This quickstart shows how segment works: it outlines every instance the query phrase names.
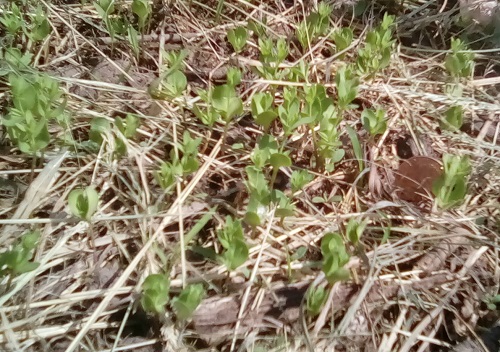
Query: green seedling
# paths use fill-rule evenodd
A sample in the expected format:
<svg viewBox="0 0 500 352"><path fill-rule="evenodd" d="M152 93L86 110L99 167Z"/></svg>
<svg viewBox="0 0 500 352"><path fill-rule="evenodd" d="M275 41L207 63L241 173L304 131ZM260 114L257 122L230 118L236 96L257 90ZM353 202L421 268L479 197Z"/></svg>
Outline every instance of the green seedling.
<svg viewBox="0 0 500 352"><path fill-rule="evenodd" d="M243 103L241 97L239 97L235 90L233 86L226 84L224 85L216 86L213 90L211 96L211 100L213 108L218 112L226 124L227 124L235 117L239 115L243 112Z"/></svg>
<svg viewBox="0 0 500 352"><path fill-rule="evenodd" d="M227 84L230 86L234 87L238 86L241 82L242 73L239 69L234 67L230 67L227 71Z"/></svg>
<svg viewBox="0 0 500 352"><path fill-rule="evenodd" d="M448 72L452 77L457 78L466 78L471 76L474 70L474 53L469 50L465 44L459 39L451 38L451 53L448 54L445 59L445 67Z"/></svg>
<svg viewBox="0 0 500 352"><path fill-rule="evenodd" d="M321 311L325 303L328 296L328 292L322 287L317 287L317 288L310 286L306 293L306 310L310 317L314 317L318 315Z"/></svg>
<svg viewBox="0 0 500 352"><path fill-rule="evenodd" d="M19 8L14 2L10 2L10 11L4 11L0 17L0 22L11 36L12 37L18 34L24 27L24 22L23 17Z"/></svg>
<svg viewBox="0 0 500 352"><path fill-rule="evenodd" d="M260 22L258 22L254 20L249 20L247 25L249 30L257 37L259 38L264 37L266 36L267 18L265 17L264 16Z"/></svg>
<svg viewBox="0 0 500 352"><path fill-rule="evenodd" d="M76 189L71 191L68 196L68 202L69 208L72 214L77 217L89 223L89 233L90 243L92 247L95 247L95 240L93 230L91 225L92 217L97 210L99 199L99 195L95 189L91 186L89 186L84 189ZM94 251L94 260L96 261L97 257Z"/></svg>
<svg viewBox="0 0 500 352"><path fill-rule="evenodd" d="M186 320L190 318L194 312L201 302L205 294L205 290L202 284L192 284L183 289L180 294L172 299L171 304L176 315L178 319L182 320Z"/></svg>
<svg viewBox="0 0 500 352"><path fill-rule="evenodd" d="M144 32L145 29L147 24L148 23L151 16L152 9L149 0L133 0L132 3L132 9L133 13L137 16L138 20L138 27L140 32Z"/></svg>
<svg viewBox="0 0 500 352"><path fill-rule="evenodd" d="M92 186L89 186L84 189L76 189L71 191L68 196L68 203L71 213L81 219L90 222L92 217L97 210L99 198L99 194L97 192Z"/></svg>
<svg viewBox="0 0 500 352"><path fill-rule="evenodd" d="M299 42L304 49L308 48L311 42L315 41L318 37L324 35L328 32L330 23L329 21L332 10L332 7L322 2L318 6L318 12L313 12L303 21L299 24L296 30L296 36Z"/></svg>
<svg viewBox="0 0 500 352"><path fill-rule="evenodd" d="M335 117L334 119L323 119L320 124L320 128L318 133L317 152L318 158L316 166L318 170L325 170L328 172L332 172L335 167L335 163L339 162L345 155L345 151L341 148L342 144L340 140L340 135L337 127L338 121Z"/></svg>
<svg viewBox="0 0 500 352"><path fill-rule="evenodd" d="M96 10L103 21L105 25L109 35L113 41L115 37L115 28L112 15L114 14L115 10L114 4L114 0L101 0L93 3Z"/></svg>
<svg viewBox="0 0 500 352"><path fill-rule="evenodd" d="M440 122L441 128L446 129L452 131L458 131L461 127L463 123L463 110L462 106L458 105L457 106L453 106L448 109L445 114L445 119L441 120Z"/></svg>
<svg viewBox="0 0 500 352"><path fill-rule="evenodd" d="M265 79L274 80L280 80L286 75L286 71L280 69L279 66L289 54L289 48L288 44L284 38L278 38L275 43L271 38L263 37L259 37L258 41L260 53L260 61L263 66L257 66L256 69L259 75Z"/></svg>
<svg viewBox="0 0 500 352"><path fill-rule="evenodd" d="M441 208L446 209L459 204L463 201L467 192L467 180L471 171L471 165L468 157L464 156L456 156L445 154L443 157L443 173L435 182L433 186L433 192L436 197L437 205Z"/></svg>
<svg viewBox="0 0 500 352"><path fill-rule="evenodd" d="M381 109L364 109L361 115L361 118L363 126L368 133L372 136L376 136L377 135L382 134L386 131L387 125L385 113L385 110Z"/></svg>
<svg viewBox="0 0 500 352"><path fill-rule="evenodd" d="M335 282L349 279L349 272L343 266L348 263L350 258L347 252L341 235L336 233L327 233L323 238L321 244L321 251L323 256L322 269L329 283L333 284Z"/></svg>
<svg viewBox="0 0 500 352"><path fill-rule="evenodd" d="M111 123L105 118L97 117L92 119L90 123L89 138L90 142L96 144L94 145L99 146L103 143L103 139L102 135L110 131L111 129Z"/></svg>
<svg viewBox="0 0 500 352"><path fill-rule="evenodd" d="M498 295L488 295L482 300L486 305L488 309L492 311L496 311L497 310L497 306L500 302L500 294L496 294Z"/></svg>
<svg viewBox="0 0 500 352"><path fill-rule="evenodd" d="M65 101L60 102L63 93L56 81L45 75L38 75L20 76L13 74L9 74L9 81L11 89L13 107L9 111L2 121L12 141L16 142L20 150L25 153L32 155L41 152L47 147L50 142L50 136L48 128L48 123L52 120L56 120L61 126L68 126L67 115L65 112Z"/></svg>
<svg viewBox="0 0 500 352"><path fill-rule="evenodd" d="M273 135L265 134L258 141L257 145L252 152L250 157L252 161L256 168L261 169L265 167L268 163L271 156L272 155L279 152L279 148L278 143Z"/></svg>
<svg viewBox="0 0 500 352"><path fill-rule="evenodd" d="M364 165L363 150L360 143L357 132L351 127L350 126L346 126L347 131L353 147L353 151L356 158L358 162L359 167L359 171L362 172L364 169Z"/></svg>
<svg viewBox="0 0 500 352"><path fill-rule="evenodd" d="M292 172L290 181L291 181L292 192L295 193L303 189L305 185L306 185L311 182L314 178L314 176L306 170L296 170Z"/></svg>
<svg viewBox="0 0 500 352"><path fill-rule="evenodd" d="M40 264L32 261L34 252L40 238L40 231L29 231L21 236L19 242L10 249L0 254L0 279L9 275L9 282L6 287L9 287L12 279L19 275L35 270Z"/></svg>
<svg viewBox="0 0 500 352"><path fill-rule="evenodd" d="M276 206L275 215L283 220L286 217L293 216L295 213L295 206L292 202L292 200L281 191L277 190L273 190L271 200Z"/></svg>
<svg viewBox="0 0 500 352"><path fill-rule="evenodd" d="M249 250L243 235L243 228L240 220L234 220L228 215L224 227L217 231L218 238L222 246L225 250L219 259L227 266L228 270L234 270L246 262L249 256Z"/></svg>
<svg viewBox="0 0 500 352"><path fill-rule="evenodd" d="M22 71L30 71L30 63L34 55L28 52L23 54L18 48L9 47L4 50L0 50L0 77L7 76L13 71L19 70Z"/></svg>
<svg viewBox="0 0 500 352"><path fill-rule="evenodd" d="M380 25L376 28L367 34L364 47L358 51L357 67L361 74L371 76L375 75L379 71L385 68L389 65L392 50L395 40L392 39L392 32L393 30L395 17L386 13Z"/></svg>
<svg viewBox="0 0 500 352"><path fill-rule="evenodd" d="M240 53L242 51L246 44L248 37L248 32L245 28L240 26L233 29L229 29L227 32L227 38L236 53Z"/></svg>
<svg viewBox="0 0 500 352"><path fill-rule="evenodd" d="M353 218L352 217L348 223L346 230L346 235L347 237L351 242L354 246L358 246L359 243L363 233L367 225L366 221L359 222Z"/></svg>
<svg viewBox="0 0 500 352"><path fill-rule="evenodd" d="M179 156L175 149L171 150L170 155L170 160L162 163L159 170L155 174L158 183L164 190L168 191L174 185L178 178L191 174L197 171L199 167L199 163L197 158L198 152L198 148L202 140L201 138L192 138L189 132L185 131L183 135L183 140L177 147L183 156Z"/></svg>
<svg viewBox="0 0 500 352"><path fill-rule="evenodd" d="M296 130L301 125L313 123L316 119L312 116L306 116L302 113L301 108L301 102L299 97L298 92L296 87L285 87L283 94L284 100L282 104L278 108L278 115L283 128L284 133L286 137L291 136Z"/></svg>
<svg viewBox="0 0 500 352"><path fill-rule="evenodd" d="M343 27L345 28L340 28L336 30L331 34L330 38L335 44L337 53L341 52L346 49L352 44L353 40L353 31L352 29L348 27ZM339 56L339 59L341 59L346 55L342 54L344 55Z"/></svg>
<svg viewBox="0 0 500 352"><path fill-rule="evenodd" d="M177 69L172 69L174 70L169 70L164 73L160 75L161 76L153 81L148 88L149 94L155 99L162 100L173 99L179 97L186 90L187 86L187 79L184 73Z"/></svg>
<svg viewBox="0 0 500 352"><path fill-rule="evenodd" d="M271 125L278 115L275 108L273 106L274 101L274 97L268 92L260 92L255 94L252 98L251 105L251 109L252 115L256 122L258 124L264 127L264 129L267 133Z"/></svg>
<svg viewBox="0 0 500 352"><path fill-rule="evenodd" d="M137 31L132 26L128 26L127 31L127 38L136 58L139 59L140 55L139 35Z"/></svg>
<svg viewBox="0 0 500 352"><path fill-rule="evenodd" d="M150 274L144 281L142 285L142 289L141 304L143 308L146 312L158 315L165 313L165 307L169 300L170 281L166 275L160 274Z"/></svg>
<svg viewBox="0 0 500 352"><path fill-rule="evenodd" d="M115 119L115 125L121 134L119 134L115 142L116 146L115 152L118 156L122 156L126 154L127 150L126 144L126 140L134 138L137 132L137 129L140 125L140 120L138 116L131 114L127 114L125 118L117 117Z"/></svg>
<svg viewBox="0 0 500 352"><path fill-rule="evenodd" d="M338 97L338 105L340 110L343 110L351 108L356 106L351 104L356 97L358 92L359 84L359 78L355 75L353 67L348 66L342 66L338 71L335 78L336 82L337 91Z"/></svg>
<svg viewBox="0 0 500 352"><path fill-rule="evenodd" d="M286 79L292 82L305 82L308 80L309 72L310 72L309 65L305 60L300 60L297 65L288 69L286 77Z"/></svg>
<svg viewBox="0 0 500 352"><path fill-rule="evenodd" d="M30 15L31 19L30 23L28 27L24 27L25 33L32 41L37 42L44 40L51 32L51 28L49 22L47 18L47 14L44 12L40 6L38 6L34 15Z"/></svg>

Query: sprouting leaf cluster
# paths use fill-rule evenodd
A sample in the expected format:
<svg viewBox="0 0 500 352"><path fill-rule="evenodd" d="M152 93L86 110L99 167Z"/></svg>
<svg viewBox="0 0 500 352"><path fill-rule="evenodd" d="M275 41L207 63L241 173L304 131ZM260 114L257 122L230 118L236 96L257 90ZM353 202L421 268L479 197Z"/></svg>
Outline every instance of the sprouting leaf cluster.
<svg viewBox="0 0 500 352"><path fill-rule="evenodd" d="M35 270L40 264L32 261L34 251L40 238L40 234L39 231L29 231L21 236L20 240L10 249L0 254L0 279L6 276L10 276L11 279L19 275Z"/></svg>
<svg viewBox="0 0 500 352"><path fill-rule="evenodd" d="M389 65L392 52L392 48L395 41L392 37L395 17L386 13L384 16L382 21L379 26L372 30L366 35L364 47L359 50L358 53L357 66L361 74L371 76L375 75L379 71L385 68Z"/></svg>
<svg viewBox="0 0 500 352"><path fill-rule="evenodd" d="M474 53L469 50L464 42L459 39L451 38L451 52L446 56L445 61L445 67L448 72L452 77L457 78L466 78L471 76L473 72L474 68Z"/></svg>
<svg viewBox="0 0 500 352"><path fill-rule="evenodd" d="M165 308L169 302L178 320L186 320L190 318L200 303L205 294L205 290L202 284L195 284L189 285L185 288L176 296L170 299L170 281L167 275L163 274L152 274L147 276L142 285L141 306L146 312L157 315L161 315L165 313Z"/></svg>
<svg viewBox="0 0 500 352"><path fill-rule="evenodd" d="M49 145L51 138L49 131L49 123L56 120L60 125L67 126L68 122L68 116L65 110L65 101L63 98L63 93L59 86L58 82L44 74L26 74L24 75L12 73L9 76L12 104L2 122L6 128L11 140L16 143L19 149L23 152L32 155L42 151Z"/></svg>
<svg viewBox="0 0 500 352"><path fill-rule="evenodd" d="M192 138L190 133L188 131L184 131L182 141L170 151L170 160L162 163L155 175L158 183L164 190L169 190L175 184L178 179L193 173L197 171L199 167L198 154L198 148L202 140L201 138Z"/></svg>
<svg viewBox="0 0 500 352"><path fill-rule="evenodd" d="M461 156L446 154L443 157L443 173L435 182L433 186L433 192L436 197L437 205L441 208L445 209L457 205L463 201L467 193L467 182L471 171L471 167L469 159L467 156Z"/></svg>
<svg viewBox="0 0 500 352"><path fill-rule="evenodd" d="M220 257L221 260L229 270L234 270L243 264L248 259L249 253L249 249L244 237L242 224L240 220L235 220L231 217L227 216L224 226L220 229L217 232L218 239L224 250Z"/></svg>
<svg viewBox="0 0 500 352"><path fill-rule="evenodd" d="M296 35L299 42L304 49L309 48L309 45L319 37L325 35L329 29L329 25L330 17L332 10L331 6L323 2L318 4L318 9L316 12L312 12L308 17L299 24L296 30Z"/></svg>
<svg viewBox="0 0 500 352"><path fill-rule="evenodd" d="M328 281L331 283L348 279L350 273L343 266L348 263L350 257L346 250L345 244L341 235L337 233L327 233L323 238L321 244L321 251L323 256L322 269Z"/></svg>

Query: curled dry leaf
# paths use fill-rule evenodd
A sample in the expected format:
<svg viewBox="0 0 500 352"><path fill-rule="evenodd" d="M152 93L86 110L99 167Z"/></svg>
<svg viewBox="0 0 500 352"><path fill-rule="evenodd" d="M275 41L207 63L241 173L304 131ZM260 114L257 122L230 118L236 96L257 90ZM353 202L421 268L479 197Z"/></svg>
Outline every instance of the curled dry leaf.
<svg viewBox="0 0 500 352"><path fill-rule="evenodd" d="M411 202L419 202L425 199L432 197L432 187L435 180L441 176L442 172L441 164L438 160L424 156L414 156L402 162L399 167L395 175L394 184L395 193L400 199Z"/></svg>

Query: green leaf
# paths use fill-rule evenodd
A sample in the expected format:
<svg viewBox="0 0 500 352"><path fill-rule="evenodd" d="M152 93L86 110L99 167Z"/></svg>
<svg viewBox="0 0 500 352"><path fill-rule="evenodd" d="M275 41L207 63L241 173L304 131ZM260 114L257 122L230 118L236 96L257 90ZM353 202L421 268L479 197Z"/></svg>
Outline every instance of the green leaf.
<svg viewBox="0 0 500 352"><path fill-rule="evenodd" d="M96 190L91 186L86 187L88 188L82 189L72 190L69 194L68 198L68 202L70 210L72 214L86 221L90 221L92 216L96 212L98 204L99 196Z"/></svg>
<svg viewBox="0 0 500 352"><path fill-rule="evenodd" d="M202 284L194 284L188 286L182 290L180 294L172 299L172 306L178 319L185 320L191 317L193 313L201 302L205 294L205 290Z"/></svg>
<svg viewBox="0 0 500 352"><path fill-rule="evenodd" d="M317 316L321 311L325 303L328 296L328 292L322 287L315 288L311 286L307 291L306 296L306 310L312 318L313 317Z"/></svg>
<svg viewBox="0 0 500 352"><path fill-rule="evenodd" d="M162 314L165 310L165 306L169 300L170 280L165 275L159 274L150 274L144 281L142 285L142 289L141 304L143 308L146 312L157 314Z"/></svg>
<svg viewBox="0 0 500 352"><path fill-rule="evenodd" d="M291 175L291 179L292 193L294 193L298 191L303 189L305 185L312 181L315 177L306 170L294 170Z"/></svg>
<svg viewBox="0 0 500 352"><path fill-rule="evenodd" d="M240 266L245 263L249 256L249 250L247 245L243 239L236 239L231 242L231 246L225 251L222 257L223 262L230 271L234 270Z"/></svg>
<svg viewBox="0 0 500 352"><path fill-rule="evenodd" d="M283 153L275 153L270 156L270 160L269 161L271 165L274 168L287 167L291 166L291 160L289 156Z"/></svg>
<svg viewBox="0 0 500 352"><path fill-rule="evenodd" d="M234 117L241 114L243 111L243 104L241 98L236 96L236 93L231 85L223 85L217 86L213 89L212 96L212 105L220 114L227 123Z"/></svg>
<svg viewBox="0 0 500 352"><path fill-rule="evenodd" d="M247 30L243 27L240 26L233 29L229 29L227 32L227 38L236 53L240 53L246 44L248 38L248 34Z"/></svg>

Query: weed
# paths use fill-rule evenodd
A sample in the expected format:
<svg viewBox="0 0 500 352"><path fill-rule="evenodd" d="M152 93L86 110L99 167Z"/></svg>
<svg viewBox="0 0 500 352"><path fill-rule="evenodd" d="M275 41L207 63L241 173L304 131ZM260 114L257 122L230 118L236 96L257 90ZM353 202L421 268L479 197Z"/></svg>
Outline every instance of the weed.
<svg viewBox="0 0 500 352"><path fill-rule="evenodd" d="M35 270L40 264L32 261L34 251L40 238L40 234L39 231L28 231L22 235L17 244L14 245L12 249L6 251L0 254L0 278L7 276L9 276L9 282L6 286L9 287L12 279L19 275Z"/></svg>
<svg viewBox="0 0 500 352"><path fill-rule="evenodd" d="M440 178L436 180L433 186L433 192L436 197L437 205L441 208L447 209L460 203L464 200L467 191L467 179L471 171L471 168L469 158L465 156L457 156L446 154L443 157L443 172Z"/></svg>

